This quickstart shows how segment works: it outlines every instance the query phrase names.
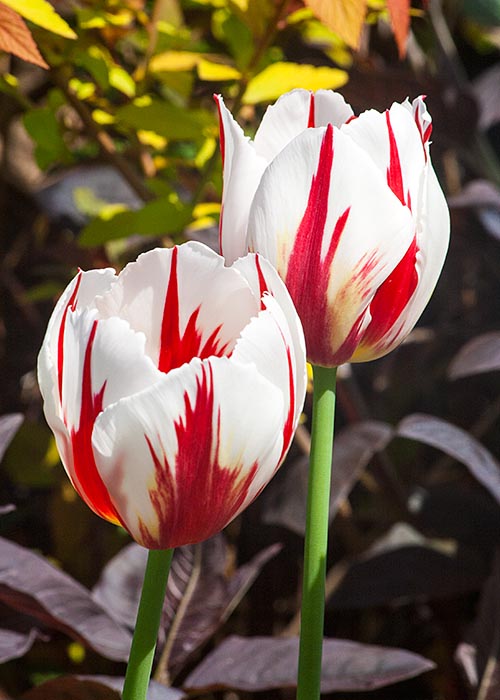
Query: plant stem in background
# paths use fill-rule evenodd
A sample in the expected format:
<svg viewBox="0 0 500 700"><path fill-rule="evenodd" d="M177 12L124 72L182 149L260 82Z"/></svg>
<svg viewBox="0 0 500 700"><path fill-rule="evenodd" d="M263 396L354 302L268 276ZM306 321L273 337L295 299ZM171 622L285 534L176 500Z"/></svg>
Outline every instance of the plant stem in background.
<svg viewBox="0 0 500 700"><path fill-rule="evenodd" d="M173 553L173 549L167 550L150 550L145 572L142 592L122 695L123 700L145 700L151 672L168 577Z"/></svg>
<svg viewBox="0 0 500 700"><path fill-rule="evenodd" d="M314 388L313 395L313 407L305 543L299 662L297 696L297 700L317 700L320 696L321 668L324 621L326 564L328 535L331 469L333 448L335 404L336 368L313 367Z"/></svg>

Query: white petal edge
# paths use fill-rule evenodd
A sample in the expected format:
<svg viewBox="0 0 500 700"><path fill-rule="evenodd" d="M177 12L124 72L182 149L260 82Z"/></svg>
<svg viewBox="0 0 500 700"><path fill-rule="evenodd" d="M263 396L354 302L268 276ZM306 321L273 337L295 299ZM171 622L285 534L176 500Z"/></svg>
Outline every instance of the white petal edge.
<svg viewBox="0 0 500 700"><path fill-rule="evenodd" d="M274 105L268 107L263 117L255 136L255 148L258 154L270 162L297 136L308 128L311 105L313 102L314 116L314 126L325 126L330 123L336 126L340 126L353 115L353 111L340 94L330 90L319 90L313 93L304 89L295 89L281 96Z"/></svg>
<svg viewBox="0 0 500 700"><path fill-rule="evenodd" d="M256 363L260 372L280 387L285 398L285 412L290 402L287 348L289 349L294 377L295 394L294 399L295 406L294 429L298 424L305 398L307 383L306 356L304 335L302 325L286 287L271 264L261 256L250 254L235 262L233 267L243 274L251 286L256 296L260 295L258 272L259 268L264 278L266 286L272 296L265 295L263 301L266 309L243 330L241 338L237 342L233 355L234 359L238 358Z"/></svg>
<svg viewBox="0 0 500 700"><path fill-rule="evenodd" d="M402 313L399 321L395 324L392 335L387 339L392 348L408 335L419 319L430 299L437 283L445 260L448 248L450 235L450 217L447 202L432 166L429 161L420 216L418 223L417 240L419 251L417 255L417 269L419 277L418 285L413 295Z"/></svg>
<svg viewBox="0 0 500 700"><path fill-rule="evenodd" d="M220 241L221 253L229 265L247 252L246 234L248 219L248 214L252 199L264 170L267 165L267 161L256 153L253 143L245 135L226 107L221 95L215 97L219 112L221 135L221 149L223 157L223 190L220 229Z"/></svg>
<svg viewBox="0 0 500 700"><path fill-rule="evenodd" d="M403 181L403 190L406 202L409 190L412 210L415 214L420 206L422 179L422 173L425 166L425 150L422 144L421 136L412 113L406 106L395 102L388 111L391 126L397 146ZM369 155L380 170L384 178L390 165L390 144L386 113L381 113L374 110L368 110L354 120L342 127L342 132L350 137Z"/></svg>

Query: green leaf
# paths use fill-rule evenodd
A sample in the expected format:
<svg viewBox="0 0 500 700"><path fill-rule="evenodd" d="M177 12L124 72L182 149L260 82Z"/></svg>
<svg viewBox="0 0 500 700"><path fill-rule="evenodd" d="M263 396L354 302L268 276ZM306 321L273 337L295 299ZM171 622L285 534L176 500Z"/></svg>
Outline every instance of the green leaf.
<svg viewBox="0 0 500 700"><path fill-rule="evenodd" d="M128 127L153 131L169 139L186 140L199 140L217 133L215 114L203 109L190 109L189 111L160 100L148 98L142 98L117 110L116 115L117 121Z"/></svg>
<svg viewBox="0 0 500 700"><path fill-rule="evenodd" d="M105 92L109 87L110 82L109 78L110 62L107 55L101 47L94 45L92 46L79 46L73 53L73 59L74 63L87 71L93 78L101 89Z"/></svg>
<svg viewBox="0 0 500 700"><path fill-rule="evenodd" d="M35 142L35 156L37 163L42 170L46 169L55 162L71 163L71 155L64 141L57 118L52 110L48 107L27 111L23 118L24 125L28 133Z"/></svg>
<svg viewBox="0 0 500 700"><path fill-rule="evenodd" d="M51 4L46 0L2 0L2 4L6 5L28 20L48 30L65 37L74 39L78 37L69 26L55 11Z"/></svg>
<svg viewBox="0 0 500 700"><path fill-rule="evenodd" d="M82 246L97 246L109 241L135 235L141 235L158 236L177 233L181 232L192 219L192 208L171 197L157 200L146 204L142 209L135 211L122 211L107 219L96 218L87 225L82 232L80 242Z"/></svg>
<svg viewBox="0 0 500 700"><path fill-rule="evenodd" d="M348 79L347 72L334 68L282 62L277 62L269 66L251 80L243 97L243 101L246 105L275 100L283 93L296 88L302 88L310 90L327 89L337 89L346 83Z"/></svg>
<svg viewBox="0 0 500 700"><path fill-rule="evenodd" d="M234 58L238 67L243 68L247 66L254 49L254 43L252 34L249 28L239 19L227 9L221 9L214 12L212 18L212 32L217 39L227 45L231 54Z"/></svg>

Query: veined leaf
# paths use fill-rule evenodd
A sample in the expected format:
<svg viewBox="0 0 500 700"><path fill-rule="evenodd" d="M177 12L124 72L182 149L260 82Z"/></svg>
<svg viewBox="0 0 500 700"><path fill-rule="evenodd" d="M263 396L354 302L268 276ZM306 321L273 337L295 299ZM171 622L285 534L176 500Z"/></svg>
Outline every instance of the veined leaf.
<svg viewBox="0 0 500 700"><path fill-rule="evenodd" d="M326 89L337 89L346 83L348 79L347 72L334 68L282 62L277 62L267 67L250 81L243 98L244 104L255 104L276 99L283 93L296 88L303 88L311 90Z"/></svg>
<svg viewBox="0 0 500 700"><path fill-rule="evenodd" d="M387 0L387 4L389 12L391 23L398 49L400 58L403 58L406 52L406 45L410 24L410 0Z"/></svg>
<svg viewBox="0 0 500 700"><path fill-rule="evenodd" d="M305 4L311 9L315 16L319 19L329 28L335 32L351 47L355 49L359 47L360 36L366 12L367 4L367 0L305 0Z"/></svg>
<svg viewBox="0 0 500 700"><path fill-rule="evenodd" d="M41 55L32 36L30 31L20 15L5 5L0 4L0 49L44 68L49 67Z"/></svg>
<svg viewBox="0 0 500 700"><path fill-rule="evenodd" d="M65 37L74 39L77 35L69 26L64 19L57 14L51 4L46 0L2 0L2 4L9 7L26 19L48 30Z"/></svg>

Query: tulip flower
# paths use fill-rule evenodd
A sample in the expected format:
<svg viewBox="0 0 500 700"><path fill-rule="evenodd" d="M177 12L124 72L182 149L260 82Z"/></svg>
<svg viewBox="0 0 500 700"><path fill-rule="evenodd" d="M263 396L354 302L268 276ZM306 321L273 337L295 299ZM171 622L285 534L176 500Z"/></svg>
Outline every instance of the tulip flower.
<svg viewBox="0 0 500 700"><path fill-rule="evenodd" d="M433 169L429 151L431 120L422 97L392 106L382 114L371 109L357 117L339 94L323 90L313 93L299 89L284 95L266 111L253 142L246 138L219 96L216 100L220 116L224 185L220 231L221 251L229 264L249 249L261 253L272 263L286 284L303 324L309 361L328 368L344 363L377 359L396 347L410 332L428 302L442 268L449 240L449 216L445 199Z"/></svg>
<svg viewBox="0 0 500 700"><path fill-rule="evenodd" d="M46 418L55 435L62 462L77 492L92 510L109 521L121 524L137 542L150 549L165 549L204 540L222 529L253 501L275 473L291 443L305 396L305 355L301 325L285 287L270 264L258 255L250 255L225 268L223 259L201 243L190 243L170 249L157 249L143 254L118 275L112 269L80 271L63 293L51 317L39 358L38 373Z"/></svg>

